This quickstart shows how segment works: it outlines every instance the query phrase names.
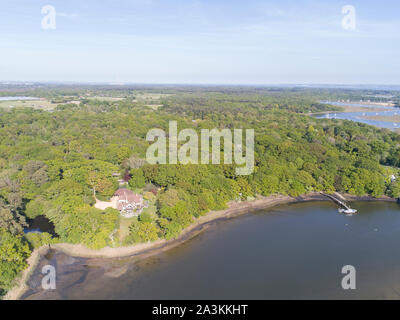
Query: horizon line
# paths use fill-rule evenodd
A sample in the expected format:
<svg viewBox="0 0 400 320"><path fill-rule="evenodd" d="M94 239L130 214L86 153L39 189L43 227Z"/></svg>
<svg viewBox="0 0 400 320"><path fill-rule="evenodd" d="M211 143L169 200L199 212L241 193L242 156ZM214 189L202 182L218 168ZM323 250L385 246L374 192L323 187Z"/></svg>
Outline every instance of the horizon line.
<svg viewBox="0 0 400 320"><path fill-rule="evenodd" d="M171 86L169 85L188 86L266 86L264 87L271 86L347 86L345 87L354 86L389 86L400 87L400 83L395 84L393 83L314 83L316 82L310 83L225 83L221 82L217 83L197 82L196 83L182 82L135 82L113 81L79 81L73 80L69 81L63 80L47 80L43 81L39 80L0 80L0 84L24 84L28 85L37 84L62 84L101 85L119 85L123 86L132 85L164 85Z"/></svg>

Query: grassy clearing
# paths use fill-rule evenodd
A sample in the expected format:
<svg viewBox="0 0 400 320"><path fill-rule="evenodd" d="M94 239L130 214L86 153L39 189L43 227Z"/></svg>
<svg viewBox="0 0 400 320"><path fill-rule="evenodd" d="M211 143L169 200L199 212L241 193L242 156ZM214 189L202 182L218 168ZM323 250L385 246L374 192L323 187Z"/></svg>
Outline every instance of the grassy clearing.
<svg viewBox="0 0 400 320"><path fill-rule="evenodd" d="M144 208L143 211L143 213L149 213L153 218L157 218L156 212L157 208L156 209L155 203L151 203L149 200L149 204L148 208Z"/></svg>
<svg viewBox="0 0 400 320"><path fill-rule="evenodd" d="M161 99L173 95L171 94L151 93L136 93L134 94L135 98L134 101L138 103L141 103L156 110L161 106L162 106L160 103Z"/></svg>
<svg viewBox="0 0 400 320"><path fill-rule="evenodd" d="M140 99L148 101L151 100L159 100L165 97L168 97L172 95L172 94L154 93L135 93L135 96L137 100L141 100Z"/></svg>
<svg viewBox="0 0 400 320"><path fill-rule="evenodd" d="M155 104L153 105L145 105L145 106L150 108L156 111L161 107L164 105L159 104Z"/></svg>
<svg viewBox="0 0 400 320"><path fill-rule="evenodd" d="M58 105L57 103L53 103L47 100L37 99L39 100L24 100L4 101L0 101L0 108L6 108L4 109L13 108L25 107L44 110L54 110Z"/></svg>
<svg viewBox="0 0 400 320"><path fill-rule="evenodd" d="M119 101L125 99L121 97L108 97L98 96L94 96L92 97L87 97L88 100L95 100L108 101L112 102L113 101Z"/></svg>
<svg viewBox="0 0 400 320"><path fill-rule="evenodd" d="M129 228L132 223L136 220L137 220L137 217L128 218L120 217L120 226L118 232L120 241L123 242L129 234Z"/></svg>

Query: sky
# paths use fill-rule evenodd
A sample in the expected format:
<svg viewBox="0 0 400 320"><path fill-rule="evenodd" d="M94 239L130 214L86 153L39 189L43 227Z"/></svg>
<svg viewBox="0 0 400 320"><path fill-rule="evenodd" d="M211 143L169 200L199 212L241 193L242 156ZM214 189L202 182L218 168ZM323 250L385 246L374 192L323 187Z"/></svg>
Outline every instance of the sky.
<svg viewBox="0 0 400 320"><path fill-rule="evenodd" d="M50 81L73 82L217 84L400 84L400 0L372 0L352 1L290 0L246 0L83 0L0 0L0 81ZM42 13L42 7L51 5L55 11L55 24L50 24L49 11ZM350 4L355 10L355 21L348 12L343 13L342 8Z"/></svg>

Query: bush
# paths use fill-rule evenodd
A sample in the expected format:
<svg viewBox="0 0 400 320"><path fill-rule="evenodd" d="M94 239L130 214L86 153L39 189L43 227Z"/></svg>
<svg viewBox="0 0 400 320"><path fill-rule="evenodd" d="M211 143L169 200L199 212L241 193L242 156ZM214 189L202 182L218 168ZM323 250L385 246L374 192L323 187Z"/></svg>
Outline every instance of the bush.
<svg viewBox="0 0 400 320"><path fill-rule="evenodd" d="M133 169L129 172L131 173L131 178L129 181L129 186L132 188L143 188L145 185L145 179L143 173L144 172L140 169Z"/></svg>
<svg viewBox="0 0 400 320"><path fill-rule="evenodd" d="M9 232L3 229L0 229L0 290L4 291L8 289L12 286L13 281L18 274L28 266L26 259L30 256L31 252L28 242L20 235L13 235Z"/></svg>
<svg viewBox="0 0 400 320"><path fill-rule="evenodd" d="M154 241L158 239L158 234L159 230L155 224L151 222L145 221L135 221L130 227L130 233L128 239L127 238L127 243L134 243L143 242Z"/></svg>
<svg viewBox="0 0 400 320"><path fill-rule="evenodd" d="M33 248L38 248L44 245L46 245L53 244L58 242L58 239L52 237L52 235L48 233L44 232L43 233L37 232L31 232L27 234L26 233L26 238Z"/></svg>
<svg viewBox="0 0 400 320"><path fill-rule="evenodd" d="M147 200L152 201L154 200L156 196L151 192L145 192L143 196L144 199Z"/></svg>

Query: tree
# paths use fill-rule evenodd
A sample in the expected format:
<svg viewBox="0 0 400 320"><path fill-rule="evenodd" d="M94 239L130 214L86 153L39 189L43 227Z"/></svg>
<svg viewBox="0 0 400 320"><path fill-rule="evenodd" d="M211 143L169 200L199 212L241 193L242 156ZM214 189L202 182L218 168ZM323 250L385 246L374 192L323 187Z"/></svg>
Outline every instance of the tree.
<svg viewBox="0 0 400 320"><path fill-rule="evenodd" d="M173 221L177 223L183 228L187 227L192 221L192 217L188 210L187 205L183 200L179 200L176 204L176 205L172 207L166 206L161 208L160 211L161 217L165 218L171 221Z"/></svg>
<svg viewBox="0 0 400 320"><path fill-rule="evenodd" d="M129 169L134 169L142 167L146 162L144 159L139 158L135 155L133 155L123 163L124 167L125 167Z"/></svg>
<svg viewBox="0 0 400 320"><path fill-rule="evenodd" d="M170 221L164 220L168 222L165 223L165 221L163 226L164 230L164 235L167 240L173 239L178 237L182 230L182 227L178 222L174 221Z"/></svg>
<svg viewBox="0 0 400 320"><path fill-rule="evenodd" d="M199 195L198 200L199 198L199 208L202 212L206 212L210 210L210 209L214 209L216 207L215 200L211 191L209 190L205 190Z"/></svg>
<svg viewBox="0 0 400 320"><path fill-rule="evenodd" d="M161 194L158 199L157 201L159 209L160 208L165 206L169 206L171 207L175 205L179 200L178 191L175 189L168 189L168 190Z"/></svg>
<svg viewBox="0 0 400 320"><path fill-rule="evenodd" d="M111 196L114 192L116 188L115 187L113 181L109 178L102 174L94 171L93 171L88 174L87 182L93 189L94 193L99 193L106 196Z"/></svg>
<svg viewBox="0 0 400 320"><path fill-rule="evenodd" d="M10 233L14 235L16 235L22 233L24 227L28 227L24 217L8 208L0 208L0 229L6 230Z"/></svg>
<svg viewBox="0 0 400 320"><path fill-rule="evenodd" d="M42 161L29 161L23 168L23 170L25 174L27 179L33 182L35 186L39 187L50 180L47 171L47 165Z"/></svg>
<svg viewBox="0 0 400 320"><path fill-rule="evenodd" d="M42 161L38 161L30 160L23 168L23 169L28 175L30 178L36 172L41 169L46 168L46 164Z"/></svg>
<svg viewBox="0 0 400 320"><path fill-rule="evenodd" d="M31 232L27 234L26 233L26 238L33 248L39 248L44 245L46 245L53 244L57 242L57 239L54 239L51 234L44 232L43 233L39 232Z"/></svg>
<svg viewBox="0 0 400 320"><path fill-rule="evenodd" d="M157 231L158 231L157 227L153 224L150 222L140 222L139 225L138 234L140 238L141 238L143 242L154 241L158 239Z"/></svg>
<svg viewBox="0 0 400 320"><path fill-rule="evenodd" d="M133 169L130 171L131 177L129 181L129 184L131 188L142 188L144 187L146 182L143 173L144 172L140 169Z"/></svg>
<svg viewBox="0 0 400 320"><path fill-rule="evenodd" d="M7 199L10 205L13 210L21 209L23 204L23 202L22 195L19 193L14 193L14 192L8 194Z"/></svg>
<svg viewBox="0 0 400 320"><path fill-rule="evenodd" d="M46 170L48 168L44 167L35 172L32 176L31 179L37 186L40 186L49 181L49 177Z"/></svg>
<svg viewBox="0 0 400 320"><path fill-rule="evenodd" d="M399 181L395 181L390 184L388 190L389 195L394 198L400 198L400 183Z"/></svg>
<svg viewBox="0 0 400 320"><path fill-rule="evenodd" d="M154 241L158 239L158 234L159 230L156 225L147 219L139 221L137 221L133 222L130 227L130 233L127 239L128 243L132 243L143 242Z"/></svg>
<svg viewBox="0 0 400 320"><path fill-rule="evenodd" d="M248 199L246 198L252 195L252 191L251 187L246 179L242 178L238 178L237 183L239 187L239 190L241 194L241 198L244 199Z"/></svg>
<svg viewBox="0 0 400 320"><path fill-rule="evenodd" d="M39 196L27 203L25 210L25 214L28 218L33 219L40 215L43 215L44 213L44 204L45 200L44 198Z"/></svg>
<svg viewBox="0 0 400 320"><path fill-rule="evenodd" d="M116 226L118 220L119 214L118 210L112 209L108 209L104 212L86 205L74 209L74 211L64 216L56 225L56 232L60 235L61 240L77 244L82 243L90 248L99 249L108 245L111 239L110 236Z"/></svg>
<svg viewBox="0 0 400 320"><path fill-rule="evenodd" d="M152 222L152 219L149 213L145 212L141 213L138 219L141 222Z"/></svg>
<svg viewBox="0 0 400 320"><path fill-rule="evenodd" d="M23 270L27 267L26 259L30 256L31 252L28 244L21 235L14 235L2 228L0 228L0 288L6 289L10 288L15 277Z"/></svg>

